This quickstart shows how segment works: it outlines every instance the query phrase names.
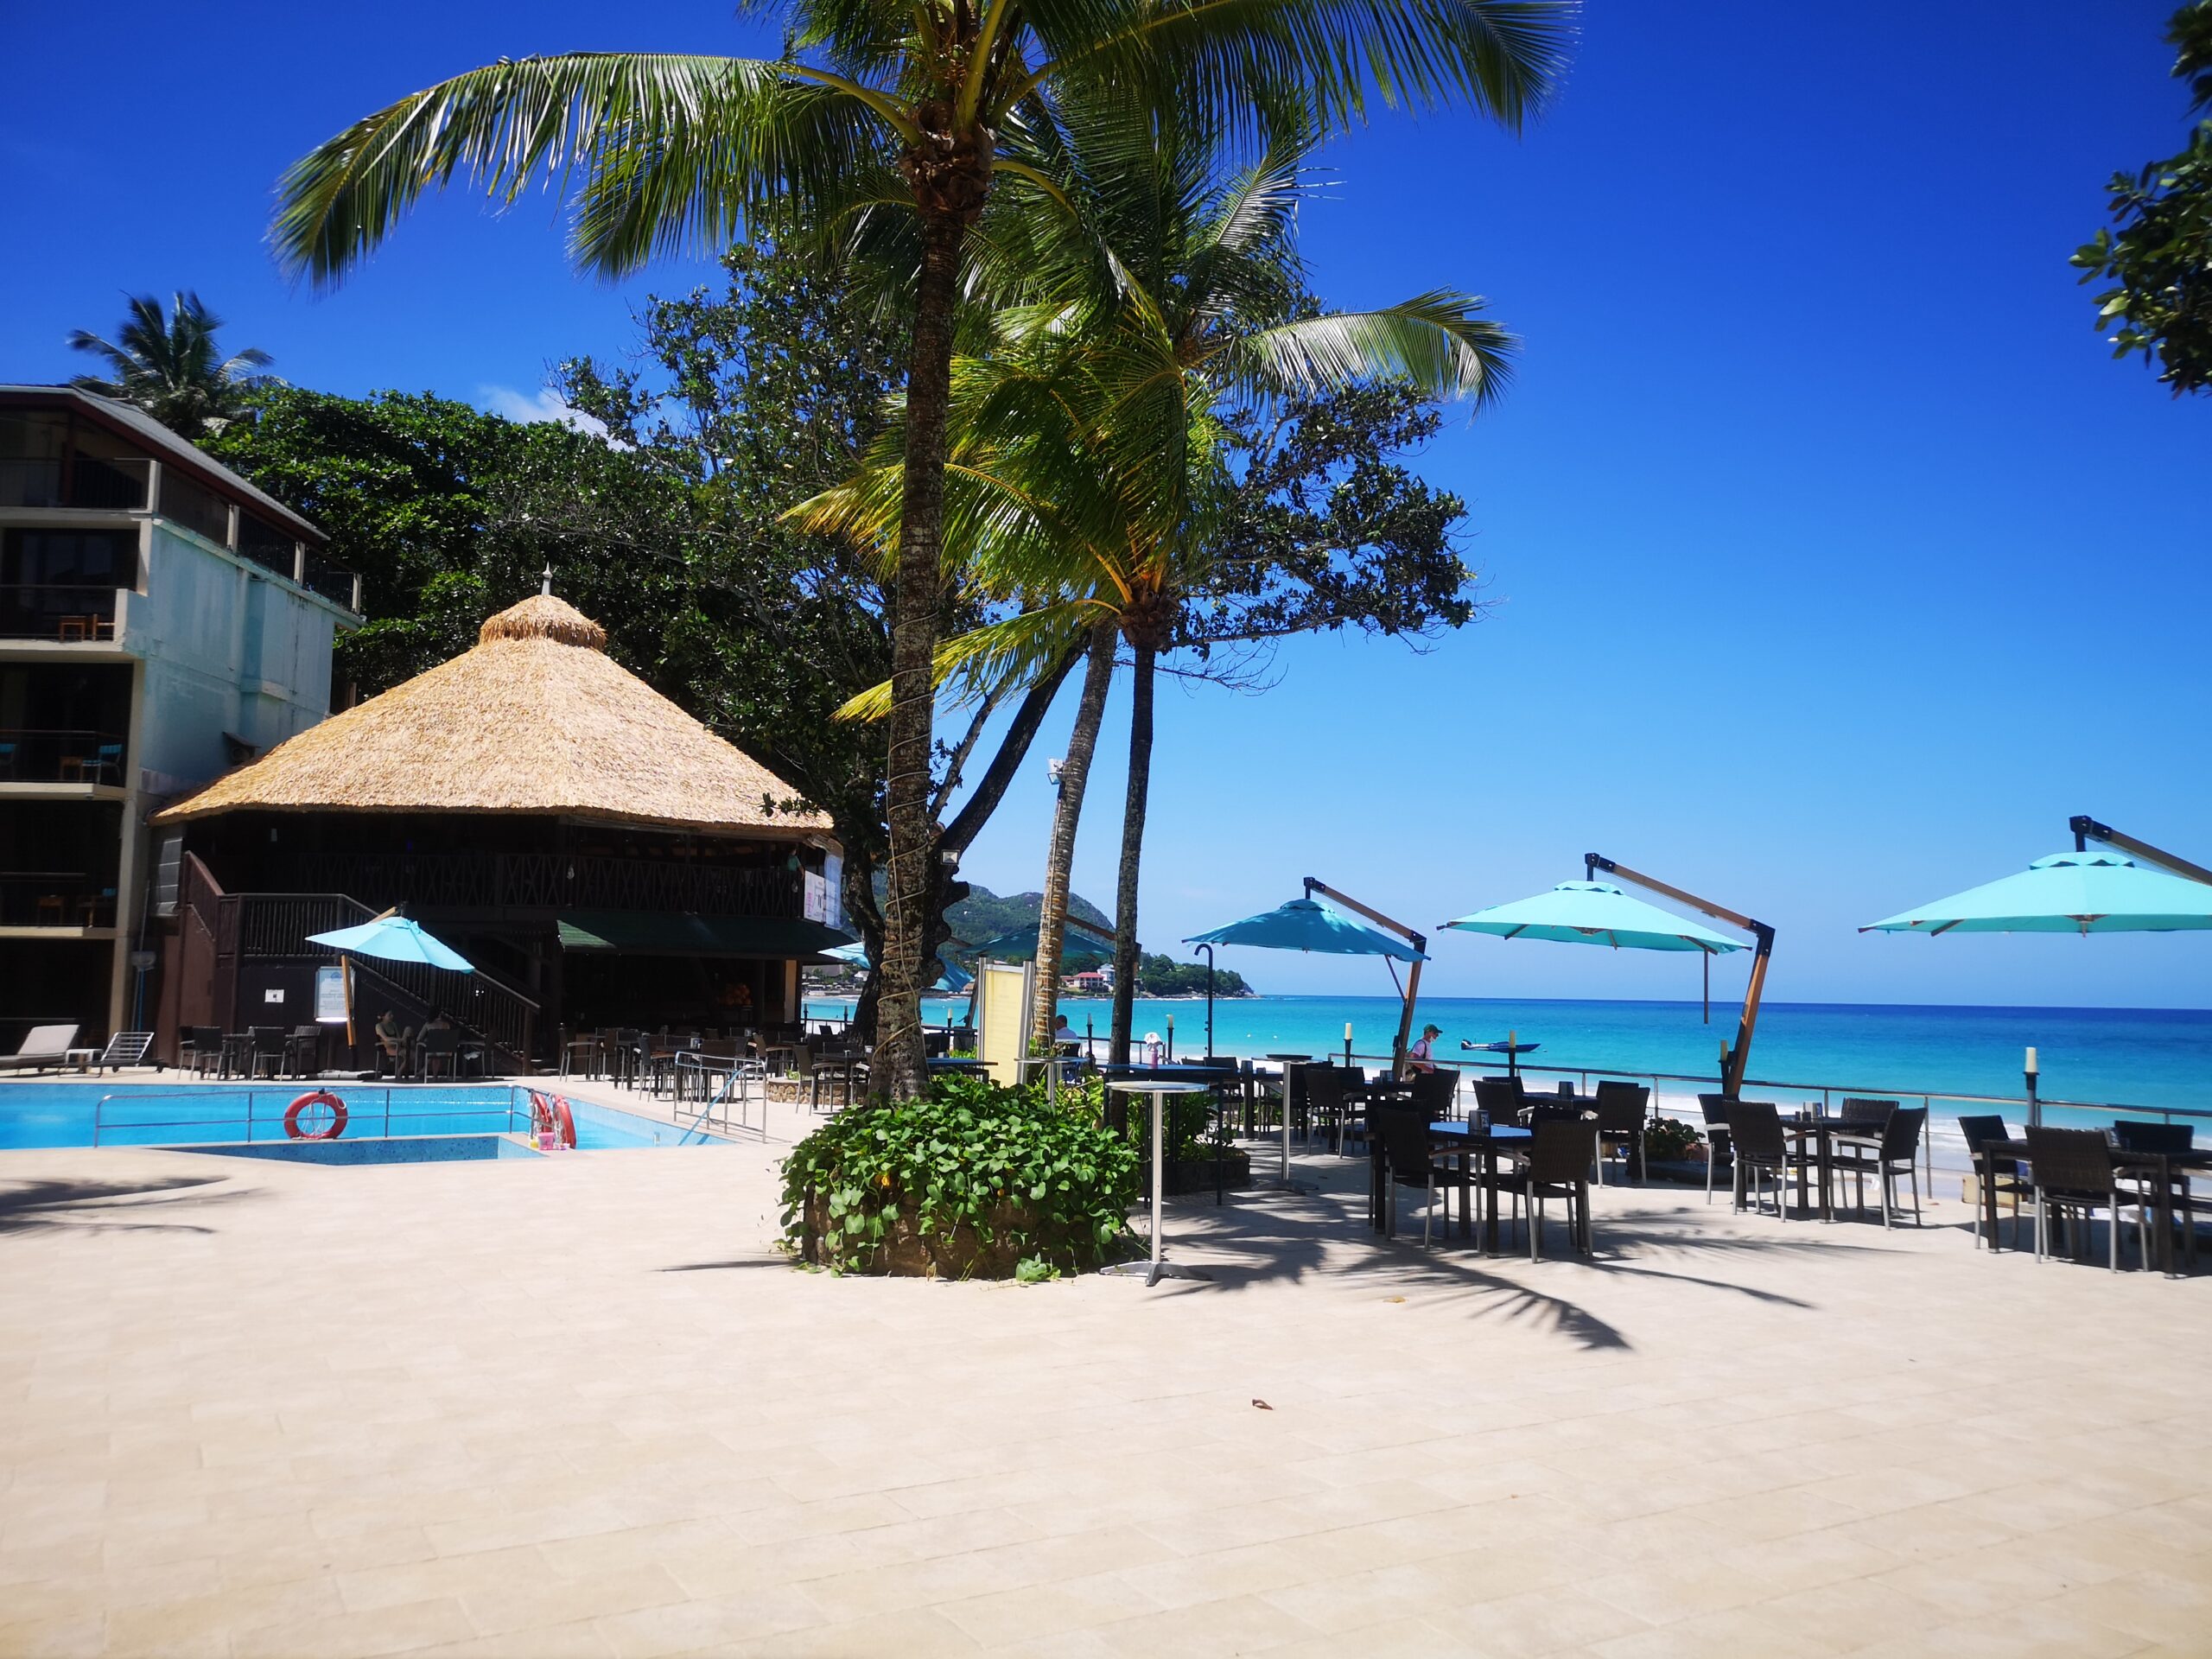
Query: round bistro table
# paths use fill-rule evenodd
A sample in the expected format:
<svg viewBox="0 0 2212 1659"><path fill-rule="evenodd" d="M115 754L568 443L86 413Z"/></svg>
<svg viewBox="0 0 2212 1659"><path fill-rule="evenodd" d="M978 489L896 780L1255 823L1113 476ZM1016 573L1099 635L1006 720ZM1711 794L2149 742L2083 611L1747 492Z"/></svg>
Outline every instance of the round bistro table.
<svg viewBox="0 0 2212 1659"><path fill-rule="evenodd" d="M1166 1095L1207 1091L1211 1085L1203 1083L1127 1077L1109 1082L1108 1088L1128 1093L1149 1094L1152 1103L1151 1131L1152 1154L1149 1226L1149 1254L1147 1262L1112 1264L1101 1270L1105 1274L1123 1276L1143 1276L1148 1287L1165 1277L1211 1281L1211 1274L1165 1262L1161 1222L1164 1166L1164 1106Z"/></svg>

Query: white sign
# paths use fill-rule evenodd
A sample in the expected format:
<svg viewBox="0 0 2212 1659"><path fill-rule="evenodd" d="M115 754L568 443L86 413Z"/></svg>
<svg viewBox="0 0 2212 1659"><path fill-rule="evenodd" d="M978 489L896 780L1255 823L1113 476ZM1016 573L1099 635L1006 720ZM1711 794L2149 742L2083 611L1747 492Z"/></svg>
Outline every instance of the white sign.
<svg viewBox="0 0 2212 1659"><path fill-rule="evenodd" d="M824 924L827 918L828 887L823 877L817 873L808 871L804 873L804 915L808 921Z"/></svg>
<svg viewBox="0 0 2212 1659"><path fill-rule="evenodd" d="M823 919L827 925L840 931L847 931L842 907L842 870L841 855L833 852L824 852L823 880L826 889L825 912Z"/></svg>
<svg viewBox="0 0 2212 1659"><path fill-rule="evenodd" d="M315 1019L321 1023L344 1023L346 1018L343 967L332 966L317 968L315 991Z"/></svg>
<svg viewBox="0 0 2212 1659"><path fill-rule="evenodd" d="M285 1000L285 991L280 988L264 988L264 997L265 1004L282 1004Z"/></svg>

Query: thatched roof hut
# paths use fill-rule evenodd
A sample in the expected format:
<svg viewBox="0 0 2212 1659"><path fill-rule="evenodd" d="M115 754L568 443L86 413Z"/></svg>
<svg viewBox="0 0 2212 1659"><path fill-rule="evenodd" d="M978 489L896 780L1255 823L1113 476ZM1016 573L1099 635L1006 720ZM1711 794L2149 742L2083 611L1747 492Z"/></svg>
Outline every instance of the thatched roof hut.
<svg viewBox="0 0 2212 1659"><path fill-rule="evenodd" d="M607 656L605 629L558 598L542 593L488 619L472 650L315 726L159 815L156 823L175 823L238 810L537 814L726 834L819 836L830 827L827 816L798 803L773 775Z"/></svg>

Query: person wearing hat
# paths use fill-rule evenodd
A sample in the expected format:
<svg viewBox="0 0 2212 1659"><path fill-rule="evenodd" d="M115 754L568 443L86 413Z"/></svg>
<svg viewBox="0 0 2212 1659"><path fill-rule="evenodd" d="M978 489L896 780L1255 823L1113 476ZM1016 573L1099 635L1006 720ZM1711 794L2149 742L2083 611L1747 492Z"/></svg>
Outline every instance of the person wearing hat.
<svg viewBox="0 0 2212 1659"><path fill-rule="evenodd" d="M1436 1070L1433 1062L1433 1040L1441 1034L1441 1027L1431 1022L1424 1026L1420 1039L1408 1050L1407 1061L1408 1071L1416 1072L1431 1072Z"/></svg>

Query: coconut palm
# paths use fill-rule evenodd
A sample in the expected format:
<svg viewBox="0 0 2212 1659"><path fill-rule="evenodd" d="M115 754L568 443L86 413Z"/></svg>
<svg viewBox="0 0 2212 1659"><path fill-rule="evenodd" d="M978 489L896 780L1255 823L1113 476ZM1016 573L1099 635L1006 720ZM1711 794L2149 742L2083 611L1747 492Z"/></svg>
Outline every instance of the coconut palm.
<svg viewBox="0 0 2212 1659"><path fill-rule="evenodd" d="M1293 100L1332 127L1364 118L1370 99L1416 105L1464 104L1516 126L1557 79L1573 0L785 0L745 8L781 22L786 48L778 59L585 53L500 62L438 83L352 125L296 162L283 177L273 236L284 261L320 282L332 282L375 246L423 192L461 176L509 203L536 181L576 197L573 254L585 269L614 274L683 246L718 251L754 209L779 198L828 232L885 210L910 214L918 251L903 316L909 340L903 499L893 581L893 687L887 772L889 885L876 1076L902 1095L922 1087L923 911L934 849L928 806L950 367L964 243L1007 178L1026 185L1032 200L1060 188L1022 155L1071 92L1147 111L1178 111L1217 134L1249 127L1255 107Z"/></svg>
<svg viewBox="0 0 2212 1659"><path fill-rule="evenodd" d="M156 296L129 297L127 315L114 342L81 328L71 333L70 348L105 359L110 377L80 376L71 383L79 389L132 404L188 440L218 432L242 412L247 391L268 378L255 372L273 362L268 353L252 347L223 358L214 339L222 323L193 291L175 293L167 316Z"/></svg>
<svg viewBox="0 0 2212 1659"><path fill-rule="evenodd" d="M1008 308L986 350L956 364L947 531L970 555L965 575L1014 611L940 649L938 671L976 694L1033 676L1090 634L1095 652L1066 763L1048 856L1038 957L1039 976L1057 975L1077 812L1106 697L1096 640L1126 642L1133 662L1130 760L1117 891L1115 1054L1125 1058L1135 975L1137 891L1147 800L1156 659L1176 644L1185 598L1203 588L1211 565L1210 531L1229 488L1216 412L1224 404L1337 389L1375 375L1403 376L1433 395L1487 400L1503 385L1510 340L1471 297L1439 291L1369 312L1325 312L1309 300L1294 238L1295 211L1310 191L1313 132L1288 127L1257 163L1224 180L1211 149L1179 124L1154 118L1140 131L1117 112L1071 105L1062 113L1071 143L1067 207L1085 229L1033 247L994 245L1010 285L1064 291L1065 299ZM861 478L799 510L813 524L885 538L898 518L899 473L887 453ZM851 704L856 713L882 714L888 687ZM1102 282L1113 302L1094 303Z"/></svg>

